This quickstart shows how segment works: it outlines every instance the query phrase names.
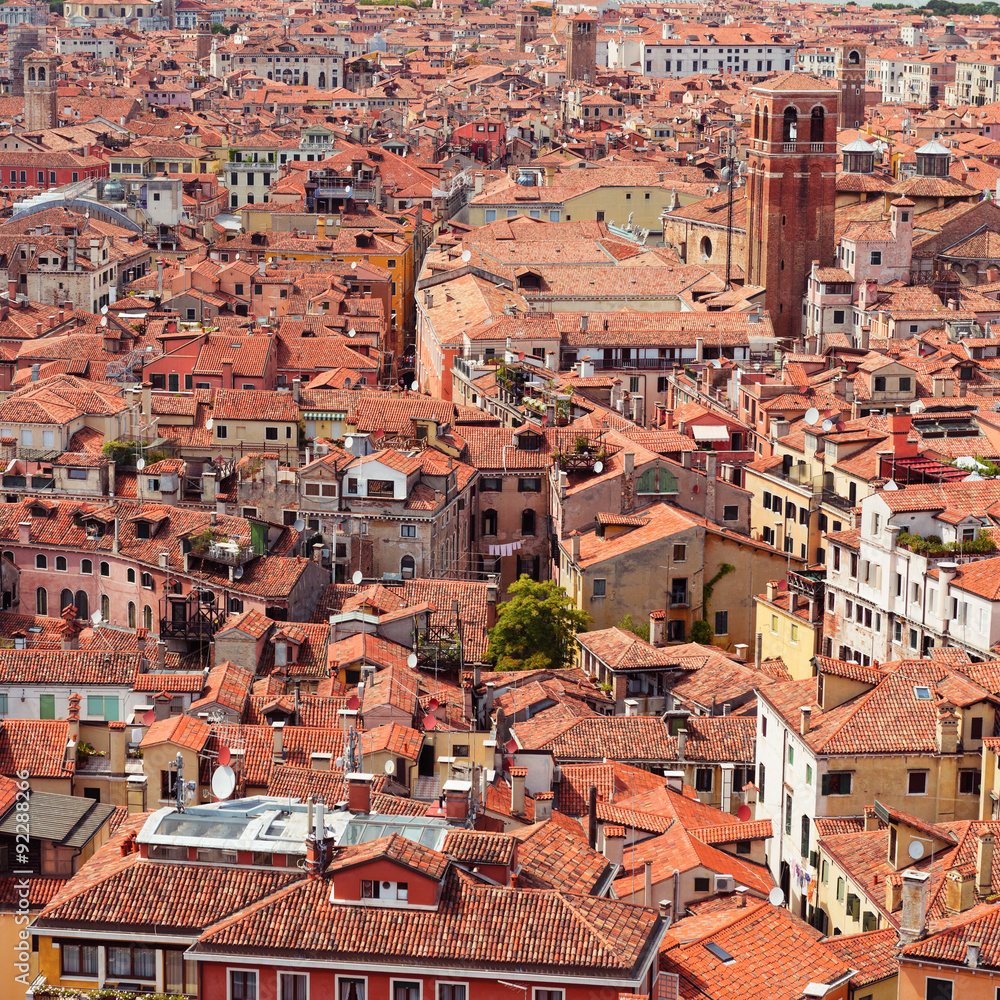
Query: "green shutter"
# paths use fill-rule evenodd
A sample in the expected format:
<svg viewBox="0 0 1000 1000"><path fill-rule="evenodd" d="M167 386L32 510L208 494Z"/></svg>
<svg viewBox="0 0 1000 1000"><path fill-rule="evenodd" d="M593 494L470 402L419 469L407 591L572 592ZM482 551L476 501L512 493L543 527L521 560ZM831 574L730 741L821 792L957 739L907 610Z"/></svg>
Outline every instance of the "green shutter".
<svg viewBox="0 0 1000 1000"><path fill-rule="evenodd" d="M117 696L105 696L104 701L104 719L109 722L114 721L119 721L119 700Z"/></svg>
<svg viewBox="0 0 1000 1000"><path fill-rule="evenodd" d="M823 774L821 780L821 794L825 796L830 795L830 779L828 774Z"/></svg>
<svg viewBox="0 0 1000 1000"><path fill-rule="evenodd" d="M267 531L265 525L251 521L251 539L254 552L259 555L266 554Z"/></svg>
<svg viewBox="0 0 1000 1000"><path fill-rule="evenodd" d="M87 714L90 716L97 716L104 719L104 696L96 695L89 695L87 699Z"/></svg>
<svg viewBox="0 0 1000 1000"><path fill-rule="evenodd" d="M55 720L55 696L52 694L42 694L40 697L40 719L45 720Z"/></svg>

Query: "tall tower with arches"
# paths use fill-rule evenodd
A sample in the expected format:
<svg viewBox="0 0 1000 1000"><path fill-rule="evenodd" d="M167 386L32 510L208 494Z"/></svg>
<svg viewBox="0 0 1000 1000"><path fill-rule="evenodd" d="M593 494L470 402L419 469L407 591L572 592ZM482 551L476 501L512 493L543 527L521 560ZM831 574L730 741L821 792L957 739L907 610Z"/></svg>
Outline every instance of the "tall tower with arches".
<svg viewBox="0 0 1000 1000"><path fill-rule="evenodd" d="M59 61L57 56L36 50L23 59L24 107L24 119L27 132L57 127L57 73Z"/></svg>
<svg viewBox="0 0 1000 1000"><path fill-rule="evenodd" d="M866 46L862 44L845 44L837 47L835 61L835 76L839 90L839 128L860 128L865 123L866 53Z"/></svg>
<svg viewBox="0 0 1000 1000"><path fill-rule="evenodd" d="M750 90L752 117L746 195L748 201L745 270L746 284L765 287L765 301L776 336L787 346L799 338L807 279L814 259L822 266L833 266L835 250L834 224L837 145L838 91L823 81L804 74L787 72L757 85Z"/></svg>

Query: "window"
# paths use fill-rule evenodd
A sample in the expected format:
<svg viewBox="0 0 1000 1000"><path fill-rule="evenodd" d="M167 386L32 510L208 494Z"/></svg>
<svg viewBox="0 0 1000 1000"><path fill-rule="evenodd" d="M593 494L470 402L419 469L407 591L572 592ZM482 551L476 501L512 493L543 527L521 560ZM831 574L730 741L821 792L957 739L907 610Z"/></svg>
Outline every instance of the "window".
<svg viewBox="0 0 1000 1000"><path fill-rule="evenodd" d="M823 775L821 781L821 794L825 796L828 795L849 795L851 792L853 772L830 772Z"/></svg>
<svg viewBox="0 0 1000 1000"><path fill-rule="evenodd" d="M687 578L674 578L671 582L671 587L670 598L671 606L680 606L688 604L687 582Z"/></svg>
<svg viewBox="0 0 1000 1000"><path fill-rule="evenodd" d="M421 986L420 982L396 980L392 982L392 1000L420 1000L421 994Z"/></svg>
<svg viewBox="0 0 1000 1000"><path fill-rule="evenodd" d="M502 480L499 478L494 478L488 477L480 480L480 492L502 492Z"/></svg>
<svg viewBox="0 0 1000 1000"><path fill-rule="evenodd" d="M714 772L712 768L697 768L695 776L695 788L697 792L711 793L713 785L713 774Z"/></svg>
<svg viewBox="0 0 1000 1000"><path fill-rule="evenodd" d="M541 492L541 478L520 478L518 481L518 492L526 492L537 493Z"/></svg>
<svg viewBox="0 0 1000 1000"><path fill-rule="evenodd" d="M217 439L228 439L228 429L226 425L218 424L215 427Z"/></svg>
<svg viewBox="0 0 1000 1000"><path fill-rule="evenodd" d="M736 855L750 855L752 852L752 843L748 840L738 840L736 843Z"/></svg>
<svg viewBox="0 0 1000 1000"><path fill-rule="evenodd" d="M911 389L911 377L901 377L899 380L899 392L909 392Z"/></svg>
<svg viewBox="0 0 1000 1000"><path fill-rule="evenodd" d="M394 498L394 482L391 480L368 479L367 484L367 496L371 497Z"/></svg>
<svg viewBox="0 0 1000 1000"><path fill-rule="evenodd" d="M47 592L45 588L39 587L36 591L36 614L40 616L46 616L48 612L47 603Z"/></svg>
<svg viewBox="0 0 1000 1000"><path fill-rule="evenodd" d="M876 266L880 266L882 263L882 251L871 251L870 257L870 261L871 265Z"/></svg>
<svg viewBox="0 0 1000 1000"><path fill-rule="evenodd" d="M771 615L771 626L770 630L772 634L777 634L779 630L779 621L777 615Z"/></svg>
<svg viewBox="0 0 1000 1000"><path fill-rule="evenodd" d="M309 978L307 974L281 972L279 976L279 995L278 1000L308 1000L308 986Z"/></svg>
<svg viewBox="0 0 1000 1000"><path fill-rule="evenodd" d="M147 572L143 572L141 575L141 586L145 589L153 589L154 583L152 575Z"/></svg>
<svg viewBox="0 0 1000 1000"><path fill-rule="evenodd" d="M761 762L758 766L758 781L757 781L759 796L762 801L765 794L765 765ZM766 735L766 731L765 729L764 735Z"/></svg>
<svg viewBox="0 0 1000 1000"><path fill-rule="evenodd" d="M60 949L62 974L67 975L94 977L98 976L98 945L70 944L63 943Z"/></svg>
<svg viewBox="0 0 1000 1000"><path fill-rule="evenodd" d="M606 596L606 579L595 579L593 582L593 597L598 598L598 597L602 598Z"/></svg>
<svg viewBox="0 0 1000 1000"><path fill-rule="evenodd" d="M494 510L487 510L482 512L482 534L485 536L495 536L497 533L497 512Z"/></svg>
<svg viewBox="0 0 1000 1000"><path fill-rule="evenodd" d="M240 970L228 969L229 1000L258 1000L258 989L257 972L250 970Z"/></svg>
<svg viewBox="0 0 1000 1000"><path fill-rule="evenodd" d="M953 994L954 984L952 980L947 980L928 977L925 982L925 1000L953 1000Z"/></svg>
<svg viewBox="0 0 1000 1000"><path fill-rule="evenodd" d="M694 881L694 888L696 892L709 892L711 883L709 877L696 877Z"/></svg>
<svg viewBox="0 0 1000 1000"><path fill-rule="evenodd" d="M845 310L834 310L833 315L833 321L835 325L842 325L845 321Z"/></svg>
<svg viewBox="0 0 1000 1000"><path fill-rule="evenodd" d="M981 788L981 771L978 769L961 769L959 772L959 793L965 795L979 795Z"/></svg>
<svg viewBox="0 0 1000 1000"><path fill-rule="evenodd" d="M908 771L907 782L907 794L912 795L923 795L927 793L927 784L928 772L923 770L912 770Z"/></svg>
<svg viewBox="0 0 1000 1000"><path fill-rule="evenodd" d="M534 536L536 532L536 514L534 510L530 509L526 509L522 511L521 520L521 532L522 536Z"/></svg>
<svg viewBox="0 0 1000 1000"><path fill-rule="evenodd" d="M842 877L838 877L837 882L837 900L842 903L845 901L846 893L846 885L845 881Z"/></svg>
<svg viewBox="0 0 1000 1000"><path fill-rule="evenodd" d="M338 978L337 983L337 1000L366 1000L366 980L357 978Z"/></svg>
<svg viewBox="0 0 1000 1000"><path fill-rule="evenodd" d="M789 745L788 750L788 761L789 765L794 765L794 746Z"/></svg>
<svg viewBox="0 0 1000 1000"><path fill-rule="evenodd" d="M682 544L673 544L673 560L676 562L682 562L686 561L686 545Z"/></svg>
<svg viewBox="0 0 1000 1000"><path fill-rule="evenodd" d="M785 823L784 821L786 835L790 836L792 831L792 815L793 801L791 795L786 795L785 798Z"/></svg>
<svg viewBox="0 0 1000 1000"><path fill-rule="evenodd" d="M438 986L438 1000L467 1000L467 988L465 984L440 983ZM557 219L552 221L559 221Z"/></svg>
<svg viewBox="0 0 1000 1000"><path fill-rule="evenodd" d="M81 574L88 575L93 575L93 564L91 560L87 559L83 559L81 562Z"/></svg>
<svg viewBox="0 0 1000 1000"><path fill-rule="evenodd" d="M35 560L35 569L47 569L47 557L43 554L37 554Z"/></svg>
<svg viewBox="0 0 1000 1000"><path fill-rule="evenodd" d="M115 978L155 979L156 973L155 949L140 947L108 947L107 952L108 976Z"/></svg>
<svg viewBox="0 0 1000 1000"><path fill-rule="evenodd" d="M806 781L807 785L812 785L813 779L813 771L811 765L806 765Z"/></svg>
<svg viewBox="0 0 1000 1000"><path fill-rule="evenodd" d="M409 555L406 555L402 557L400 565L401 575L404 579L412 579L415 575L415 561L413 556Z"/></svg>
<svg viewBox="0 0 1000 1000"><path fill-rule="evenodd" d="M416 538L416 525L412 524L404 524L400 526L400 537L409 538Z"/></svg>
<svg viewBox="0 0 1000 1000"><path fill-rule="evenodd" d="M278 439L278 427L265 427L265 439L269 441Z"/></svg>
<svg viewBox="0 0 1000 1000"><path fill-rule="evenodd" d="M738 507L735 505L724 505L723 520L728 521L733 521L738 520L739 514Z"/></svg>
<svg viewBox="0 0 1000 1000"><path fill-rule="evenodd" d="M717 636L724 636L728 634L728 610L715 611L715 620L714 631Z"/></svg>
<svg viewBox="0 0 1000 1000"><path fill-rule="evenodd" d="M127 571L127 582L135 584L136 580L136 574L135 569L129 568Z"/></svg>
<svg viewBox="0 0 1000 1000"><path fill-rule="evenodd" d="M117 696L88 695L87 702L87 715L108 721L119 721L119 700Z"/></svg>

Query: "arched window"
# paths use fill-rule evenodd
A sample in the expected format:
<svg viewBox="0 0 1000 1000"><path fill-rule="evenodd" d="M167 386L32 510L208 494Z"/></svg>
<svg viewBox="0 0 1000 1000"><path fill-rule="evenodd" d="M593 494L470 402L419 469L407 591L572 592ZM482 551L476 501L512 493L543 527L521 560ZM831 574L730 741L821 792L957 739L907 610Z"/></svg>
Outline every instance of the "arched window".
<svg viewBox="0 0 1000 1000"><path fill-rule="evenodd" d="M68 568L67 559L63 556L57 556L55 562L55 570L62 572L66 572Z"/></svg>
<svg viewBox="0 0 1000 1000"><path fill-rule="evenodd" d="M536 515L534 510L530 509L526 509L522 511L521 520L521 534L525 536L534 536L536 529Z"/></svg>
<svg viewBox="0 0 1000 1000"><path fill-rule="evenodd" d="M400 561L401 574L404 579L412 579L415 574L415 561L413 557L409 555L405 555Z"/></svg>
<svg viewBox="0 0 1000 1000"><path fill-rule="evenodd" d="M136 574L134 568L129 568L127 571L127 582L135 584L136 580Z"/></svg>
<svg viewBox="0 0 1000 1000"><path fill-rule="evenodd" d="M102 561L100 564L100 575L103 577L110 577L110 566L108 562Z"/></svg>
<svg viewBox="0 0 1000 1000"><path fill-rule="evenodd" d="M495 536L497 532L497 512L494 510L486 510L482 512L482 534L485 536Z"/></svg>
<svg viewBox="0 0 1000 1000"><path fill-rule="evenodd" d="M40 67L38 70L38 82L44 82L46 78L46 72L44 67Z"/></svg>
<svg viewBox="0 0 1000 1000"><path fill-rule="evenodd" d="M35 569L47 569L47 557L43 554L38 554L35 558Z"/></svg>
<svg viewBox="0 0 1000 1000"><path fill-rule="evenodd" d="M849 52L848 60L849 64L853 66L859 64L860 60L860 56L858 50L853 50Z"/></svg>
<svg viewBox="0 0 1000 1000"><path fill-rule="evenodd" d="M29 67L28 74L28 78L29 82L33 82L36 79L34 67Z"/></svg>
<svg viewBox="0 0 1000 1000"><path fill-rule="evenodd" d="M74 606L74 596L72 590L65 588L61 591L60 600L59 613L69 607Z"/></svg>
<svg viewBox="0 0 1000 1000"><path fill-rule="evenodd" d="M89 559L83 559L81 562L81 573L85 575L93 575L93 562Z"/></svg>
<svg viewBox="0 0 1000 1000"><path fill-rule="evenodd" d="M142 614L143 622L143 627L148 630L152 630L153 620L152 609L150 605L144 605Z"/></svg>
<svg viewBox="0 0 1000 1000"><path fill-rule="evenodd" d="M822 143L824 140L824 127L825 115L824 111L821 107L817 107L812 110L810 118L810 143Z"/></svg>
<svg viewBox="0 0 1000 1000"><path fill-rule="evenodd" d="M36 614L40 616L45 616L48 614L47 593L46 589L43 586L36 589Z"/></svg>
<svg viewBox="0 0 1000 1000"><path fill-rule="evenodd" d="M761 138L761 119L760 108L758 104L754 114L753 136L756 138Z"/></svg>
<svg viewBox="0 0 1000 1000"><path fill-rule="evenodd" d="M84 590L78 590L75 595L74 603L80 620L88 620L90 615L89 608L89 596Z"/></svg>
<svg viewBox="0 0 1000 1000"><path fill-rule="evenodd" d="M153 589L154 585L153 577L147 572L143 572L141 576L141 586L146 589Z"/></svg>
<svg viewBox="0 0 1000 1000"><path fill-rule="evenodd" d="M127 606L127 627L134 629L136 626L136 607L135 603L130 601Z"/></svg>
<svg viewBox="0 0 1000 1000"><path fill-rule="evenodd" d="M110 600L108 595L102 595L100 602L101 617L106 621L110 621Z"/></svg>
<svg viewBox="0 0 1000 1000"><path fill-rule="evenodd" d="M12 564L15 563L14 554L12 551L4 551L2 556L9 560Z"/></svg>
<svg viewBox="0 0 1000 1000"><path fill-rule="evenodd" d="M796 141L797 135L797 112L795 108L790 107L785 109L783 117L783 121L782 142L787 143Z"/></svg>

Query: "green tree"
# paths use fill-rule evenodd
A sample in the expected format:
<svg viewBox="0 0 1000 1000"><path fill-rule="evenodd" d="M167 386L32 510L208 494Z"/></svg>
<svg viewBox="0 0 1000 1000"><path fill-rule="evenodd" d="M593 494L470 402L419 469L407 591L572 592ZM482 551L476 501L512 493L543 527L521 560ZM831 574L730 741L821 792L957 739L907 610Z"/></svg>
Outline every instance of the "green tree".
<svg viewBox="0 0 1000 1000"><path fill-rule="evenodd" d="M525 574L508 588L509 600L498 607L496 624L489 632L490 647L486 658L500 670L556 669L568 666L572 660L574 635L585 630L592 619L587 613L575 607L565 590L552 581L536 582Z"/></svg>
<svg viewBox="0 0 1000 1000"><path fill-rule="evenodd" d="M648 642L650 638L650 627L648 621L637 624L633 621L632 615L629 613L624 616L622 620L617 623L616 627L621 630L631 632L641 638Z"/></svg>
<svg viewBox="0 0 1000 1000"><path fill-rule="evenodd" d="M698 619L692 623L689 642L696 643L702 645L710 645L714 636L714 633L709 623L703 619Z"/></svg>

